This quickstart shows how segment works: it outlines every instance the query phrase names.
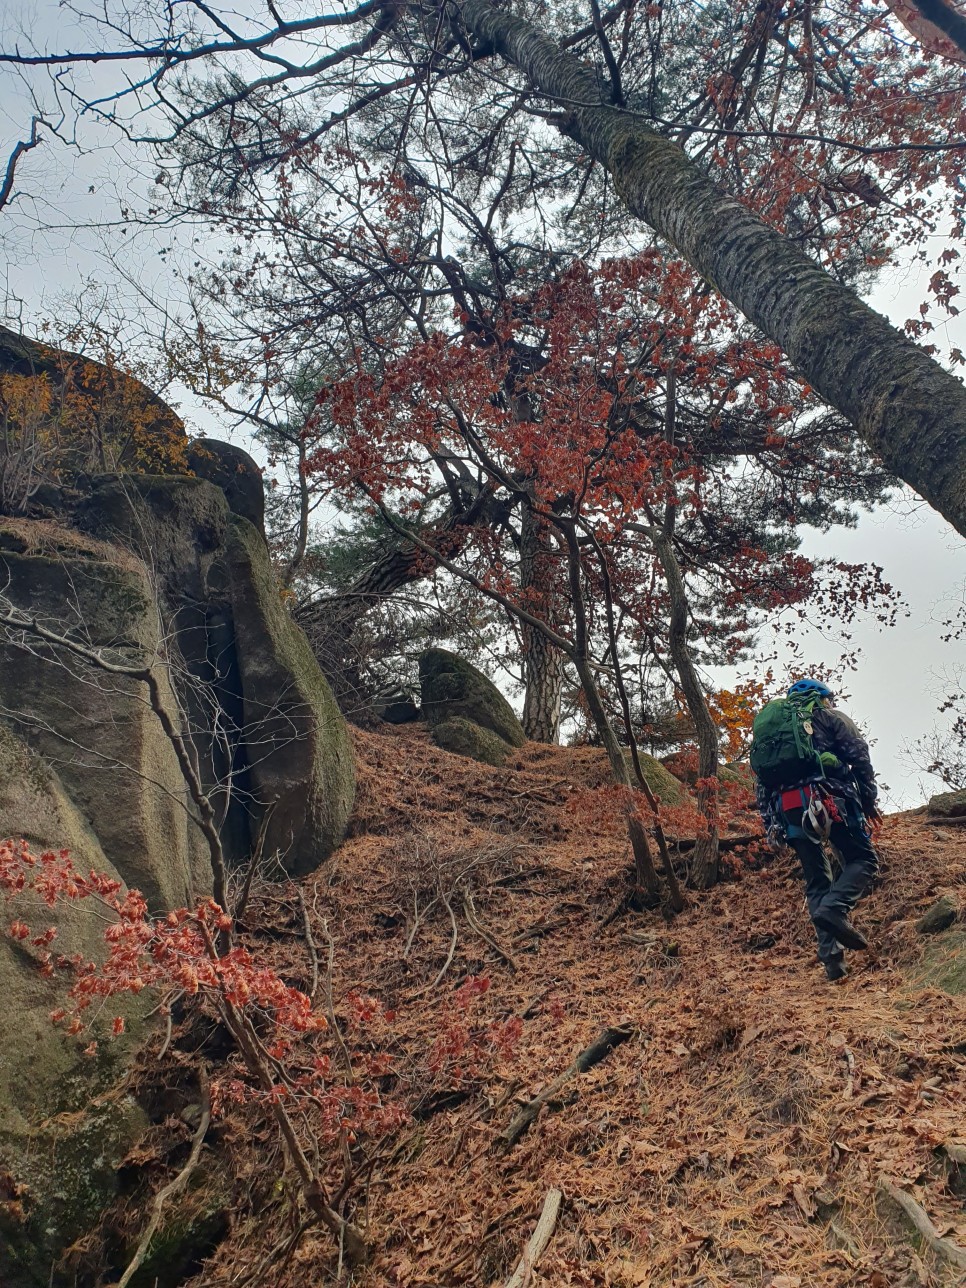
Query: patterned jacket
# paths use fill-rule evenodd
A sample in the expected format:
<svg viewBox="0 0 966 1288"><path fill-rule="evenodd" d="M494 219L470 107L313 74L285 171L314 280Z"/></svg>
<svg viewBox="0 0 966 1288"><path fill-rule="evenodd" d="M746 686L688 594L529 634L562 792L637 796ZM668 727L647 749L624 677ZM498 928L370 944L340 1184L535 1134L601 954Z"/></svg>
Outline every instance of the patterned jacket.
<svg viewBox="0 0 966 1288"><path fill-rule="evenodd" d="M811 716L813 745L818 752L832 752L838 759L840 764L825 770L825 780L833 796L846 797L858 802L865 813L872 808L877 801L877 788L868 745L855 723L844 713L835 709L816 707ZM780 804L780 793L756 783L756 800L766 831L773 825L783 830L784 820ZM786 784L788 788L805 784Z"/></svg>

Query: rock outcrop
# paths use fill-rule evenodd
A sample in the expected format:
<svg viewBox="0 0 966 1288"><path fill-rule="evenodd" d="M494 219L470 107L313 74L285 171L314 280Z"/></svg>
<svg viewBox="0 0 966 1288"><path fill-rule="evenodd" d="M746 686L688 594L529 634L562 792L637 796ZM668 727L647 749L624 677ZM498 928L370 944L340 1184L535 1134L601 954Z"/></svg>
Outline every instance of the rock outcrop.
<svg viewBox="0 0 966 1288"><path fill-rule="evenodd" d="M957 818L966 816L966 790L941 793L929 798L926 811L929 816L940 818Z"/></svg>
<svg viewBox="0 0 966 1288"><path fill-rule="evenodd" d="M299 876L318 867L342 840L354 800L354 762L345 722L303 633L294 624L280 601L265 545L257 530L241 517L232 516L226 534L226 554L251 791L261 810L270 809L265 841L267 853L279 853L285 870Z"/></svg>
<svg viewBox="0 0 966 1288"><path fill-rule="evenodd" d="M526 740L522 726L510 705L492 682L468 662L447 650L432 647L422 655L419 662L422 713L433 730L434 740L440 745L464 755L473 755L490 763L499 763L500 742L506 750L522 746ZM474 726L491 736L470 738L466 725ZM469 749L475 745L479 754Z"/></svg>
<svg viewBox="0 0 966 1288"><path fill-rule="evenodd" d="M108 863L128 885L139 888L155 910L180 906L211 889L211 875L177 759L139 680L102 672L84 660L27 635L0 642L0 712L36 754L55 770L73 805L94 833ZM95 650L107 649L125 665L152 665L168 711L178 712L162 653L158 612L146 565L129 552L52 525L0 519L0 580L5 598L42 626ZM13 814L0 835L25 834Z"/></svg>
<svg viewBox="0 0 966 1288"><path fill-rule="evenodd" d="M189 677L183 691L208 788L217 793L230 777L233 791L223 836L229 862L244 860L263 817L269 813L264 851L278 854L284 869L295 876L322 864L342 838L354 798L354 767L347 729L306 639L284 608L261 529L231 509L222 490L199 478L111 476L96 480L78 518L85 529L100 538L131 547L149 557L163 615L174 634Z"/></svg>
<svg viewBox="0 0 966 1288"><path fill-rule="evenodd" d="M202 438L192 441L187 452L188 464L195 476L213 483L221 490L232 513L246 519L260 531L264 531L265 502L262 472L251 455L235 445L212 439Z"/></svg>
<svg viewBox="0 0 966 1288"><path fill-rule="evenodd" d="M0 837L25 837L35 849L68 848L79 862L141 889L155 912L182 906L211 889L211 864L172 738L148 699L149 685L134 676L105 672L96 662L38 635L37 625L123 668L150 668L169 726L194 749L198 776L223 820L221 837L228 865L248 861L257 831L288 873L305 874L325 860L343 837L354 798L354 762L347 729L306 640L288 614L273 576L251 470L226 451L223 488L199 477L104 474L56 497L56 518L0 518L0 611L17 624L0 627ZM123 1040L102 1042L94 1059L48 1020L62 1001L63 981L44 981L27 951L0 940L0 1283L47 1286L58 1254L89 1229L117 1189L117 1167L146 1126L145 1114L123 1089L123 1069L144 1030L144 1005L123 1008L129 1026ZM101 926L72 906L58 913L58 949L90 959L99 950ZM54 919L46 908L32 910L44 928Z"/></svg>
<svg viewBox="0 0 966 1288"><path fill-rule="evenodd" d="M0 1283L48 1288L52 1263L60 1251L89 1229L100 1210L117 1192L117 1166L148 1124L142 1109L122 1090L113 1090L127 1060L143 1034L144 1017L153 1000L131 999L113 1007L100 1028L107 1028L114 1015L123 1012L127 1027L123 1037L100 1043L95 1059L82 1053L92 1036L103 1036L97 1025L81 1039L70 1037L51 1023L50 1013L63 1004L63 978L44 979L30 950L0 937L0 1016L4 1037L0 1049L0 1201L0 1238ZM37 850L69 848L81 869L94 868L115 878L120 876L54 770L0 723L0 837L20 834ZM34 897L21 895L6 912L39 929L56 924L59 952L91 959L102 946L103 925L83 906L69 904L53 912Z"/></svg>
<svg viewBox="0 0 966 1288"><path fill-rule="evenodd" d="M944 894L932 904L916 923L916 929L920 934L929 935L938 934L948 929L957 921L959 914L959 906L956 900L949 894Z"/></svg>

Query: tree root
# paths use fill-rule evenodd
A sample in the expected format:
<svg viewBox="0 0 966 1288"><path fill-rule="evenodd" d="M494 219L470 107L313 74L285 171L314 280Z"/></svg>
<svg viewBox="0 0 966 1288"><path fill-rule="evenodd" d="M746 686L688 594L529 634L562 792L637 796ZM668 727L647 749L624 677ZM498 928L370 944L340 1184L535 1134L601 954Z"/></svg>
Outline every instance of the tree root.
<svg viewBox="0 0 966 1288"><path fill-rule="evenodd" d="M165 1202L185 1187L199 1161L201 1151L211 1118L211 1108L206 1074L202 1069L201 1078L202 1112L200 1121L194 1136L188 1161L175 1178L156 1193L151 1217L131 1260L118 1283L118 1288L126 1288L142 1264L158 1227Z"/></svg>
<svg viewBox="0 0 966 1288"><path fill-rule="evenodd" d="M948 1238L940 1236L924 1208L909 1194L897 1186L885 1176L880 1176L877 1183L878 1191L901 1211L923 1239L926 1246L937 1256L955 1266L966 1269L966 1250Z"/></svg>

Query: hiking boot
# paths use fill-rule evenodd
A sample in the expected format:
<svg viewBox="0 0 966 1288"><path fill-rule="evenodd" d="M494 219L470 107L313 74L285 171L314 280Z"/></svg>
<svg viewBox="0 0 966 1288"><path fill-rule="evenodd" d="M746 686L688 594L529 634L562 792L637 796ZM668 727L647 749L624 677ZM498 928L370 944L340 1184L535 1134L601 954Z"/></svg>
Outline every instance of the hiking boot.
<svg viewBox="0 0 966 1288"><path fill-rule="evenodd" d="M868 947L868 942L866 938L851 922L846 914L837 910L829 908L822 908L815 913L813 919L816 924L831 934L843 946L850 949L864 949Z"/></svg>
<svg viewBox="0 0 966 1288"><path fill-rule="evenodd" d="M848 977L850 972L843 959L838 958L828 960L823 963L827 979L831 982L836 982Z"/></svg>

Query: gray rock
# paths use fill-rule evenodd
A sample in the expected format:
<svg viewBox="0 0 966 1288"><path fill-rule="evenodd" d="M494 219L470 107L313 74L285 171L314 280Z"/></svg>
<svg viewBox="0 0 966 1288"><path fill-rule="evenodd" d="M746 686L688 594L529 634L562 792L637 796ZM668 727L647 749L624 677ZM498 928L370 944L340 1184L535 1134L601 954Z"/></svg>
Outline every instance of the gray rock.
<svg viewBox="0 0 966 1288"><path fill-rule="evenodd" d="M342 839L354 798L354 761L345 723L306 639L283 606L261 531L245 519L231 512L223 492L200 478L143 477L119 479L99 478L81 518L88 529L150 555L162 603L190 672L203 688L185 694L208 787L232 772L238 775L234 812L229 813L224 838L229 863L245 859L262 811L273 805L265 852L279 851L287 871L299 875L318 867ZM205 737L213 716L202 700L217 702L230 745ZM253 802L247 808L241 803L247 794Z"/></svg>
<svg viewBox="0 0 966 1288"><path fill-rule="evenodd" d="M232 517L226 541L236 646L244 709L244 723L252 791L262 808L273 809L266 837L266 852L279 851L286 870L296 876L315 870L343 839L355 794L354 759L346 725L306 639L283 606L264 543L256 529L244 519Z"/></svg>
<svg viewBox="0 0 966 1288"><path fill-rule="evenodd" d="M490 731L512 747L520 747L527 741L522 726L510 705L492 682L473 666L453 653L434 647L423 654L419 662L422 712L432 727L454 718L463 719Z"/></svg>
<svg viewBox="0 0 966 1288"><path fill-rule="evenodd" d="M921 934L937 934L949 928L957 920L959 913L958 903L949 895L944 895L936 901L916 923L916 929Z"/></svg>
<svg viewBox="0 0 966 1288"><path fill-rule="evenodd" d="M259 531L264 532L264 518L265 504L262 472L253 458L240 447L218 440L203 438L194 440L189 446L187 456L189 466L197 477L211 482L221 489L232 512L252 523Z"/></svg>
<svg viewBox="0 0 966 1288"><path fill-rule="evenodd" d="M354 798L354 761L346 727L305 638L283 606L262 535L249 521L232 514L222 492L201 479L124 476L95 479L75 514L85 530L0 517L0 584L13 603L52 629L141 666L153 660L171 722L193 736L208 786L232 768L239 801L251 800L254 817L230 815L225 839L229 858L247 857L259 810L274 804L267 841L294 874L316 868L341 840ZM156 910L179 906L210 889L210 867L173 749L139 682L99 671L91 663L25 638L0 633L0 836L25 836L37 849L68 848L79 862L142 889ZM42 979L24 946L0 938L0 1177L23 1187L22 1214L0 1201L0 1284L47 1285L53 1259L88 1230L115 1191L117 1166L144 1126L143 1115L130 1099L114 1091L144 1030L140 998L104 1011L107 1023L120 1012L129 1023L122 1040L101 1042L96 1058L82 1057L80 1045L50 1024L49 1013L63 1003L62 982ZM71 906L58 913L58 949L90 960L100 948L100 925ZM46 928L52 914L25 901L23 921ZM176 661L180 701L175 701L164 659ZM230 733L227 745L210 732L217 725Z"/></svg>
<svg viewBox="0 0 966 1288"><path fill-rule="evenodd" d="M128 885L139 888L155 910L180 906L210 889L210 873L190 811L189 799L174 751L147 700L145 686L134 679L104 674L93 665L66 652L27 641L23 643L0 636L0 713L31 748L55 769L69 797L94 833L108 862ZM132 553L41 524L0 520L0 583L11 601L43 625L140 668L157 656L159 641L158 615L146 568ZM168 710L177 711L164 666L153 667ZM35 531L34 548L25 553L10 548ZM10 831L22 833L11 818Z"/></svg>

